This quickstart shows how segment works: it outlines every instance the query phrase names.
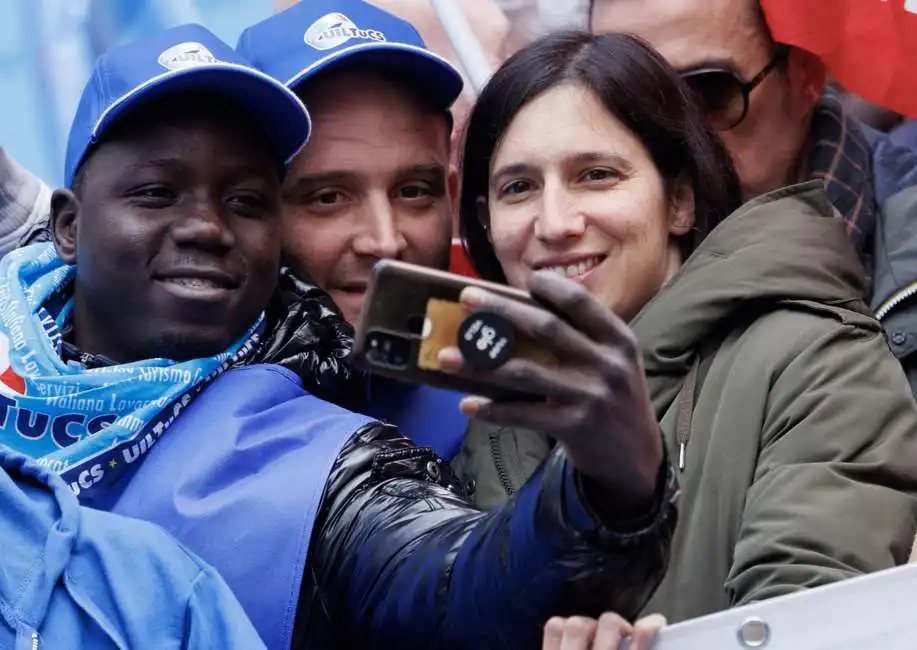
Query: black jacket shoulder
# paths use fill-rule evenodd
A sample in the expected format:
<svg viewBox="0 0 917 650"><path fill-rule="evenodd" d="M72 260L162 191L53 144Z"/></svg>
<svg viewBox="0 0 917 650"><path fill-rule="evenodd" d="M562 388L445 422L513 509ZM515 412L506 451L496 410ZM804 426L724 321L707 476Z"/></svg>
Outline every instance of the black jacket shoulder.
<svg viewBox="0 0 917 650"><path fill-rule="evenodd" d="M611 528L598 521L579 493L577 476L560 449L555 450L533 479L509 503L485 513L468 504L466 488L447 465L428 448L416 447L393 426L372 423L354 434L345 445L330 473L305 567L293 641L293 649L368 648L531 648L540 643L541 628L550 616L567 614L596 615L611 609L631 618L637 614L663 577L675 521L676 474L665 461L652 511L638 521L617 523Z"/></svg>

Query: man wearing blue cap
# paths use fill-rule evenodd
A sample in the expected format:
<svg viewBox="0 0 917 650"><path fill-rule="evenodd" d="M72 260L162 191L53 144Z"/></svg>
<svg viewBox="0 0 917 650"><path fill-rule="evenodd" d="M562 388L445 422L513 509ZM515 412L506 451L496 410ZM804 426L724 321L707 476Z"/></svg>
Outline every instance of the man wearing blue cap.
<svg viewBox="0 0 917 650"><path fill-rule="evenodd" d="M284 184L282 220L284 252L295 268L327 290L348 321L356 324L374 262L383 259L396 259L440 269L448 268L458 174L450 165L451 106L463 91L462 76L449 62L428 50L413 25L371 4L357 0L312 0L299 3L244 31L236 49L261 70L295 90L306 103L314 120L310 145L294 160ZM462 394L423 386L413 386L376 377L369 384L369 400L358 409L395 424L418 445L431 447L442 457L450 461L461 446L467 424L458 407Z"/></svg>
<svg viewBox="0 0 917 650"><path fill-rule="evenodd" d="M429 449L415 447L395 429L322 400L349 388L345 357L352 342L324 294L280 267L280 189L285 167L306 141L310 121L300 100L280 83L247 66L246 61L202 27L189 24L112 50L100 58L82 96L70 135L66 164L67 188L53 192L51 244L36 244L16 251L0 261L0 349L8 357L0 371L0 440L63 476L84 504L160 524L221 572L269 648L533 648L550 614L637 611L661 577L674 523L675 480L659 439L596 433L594 426L561 441L557 450L511 504L485 514L470 508L454 475Z"/></svg>

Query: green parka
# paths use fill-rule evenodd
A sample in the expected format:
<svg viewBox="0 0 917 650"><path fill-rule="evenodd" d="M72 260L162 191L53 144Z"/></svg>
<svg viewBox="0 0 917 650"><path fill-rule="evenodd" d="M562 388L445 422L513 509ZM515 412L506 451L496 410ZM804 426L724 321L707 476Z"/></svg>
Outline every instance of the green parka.
<svg viewBox="0 0 917 650"><path fill-rule="evenodd" d="M642 350L651 397L673 460L682 464L679 517L667 576L644 612L662 612L673 622L890 567L907 561L917 522L917 409L900 365L889 350L881 328L863 302L864 273L839 219L816 181L772 192L745 205L716 228L674 277L631 323ZM477 504L488 507L506 498L536 469L551 447L547 435L472 422L462 451L453 464L462 477L475 480Z"/></svg>

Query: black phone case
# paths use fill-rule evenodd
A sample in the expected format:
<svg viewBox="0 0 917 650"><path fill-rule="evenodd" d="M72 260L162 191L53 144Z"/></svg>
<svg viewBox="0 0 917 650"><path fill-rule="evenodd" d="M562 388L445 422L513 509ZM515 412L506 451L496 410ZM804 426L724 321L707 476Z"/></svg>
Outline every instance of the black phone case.
<svg viewBox="0 0 917 650"><path fill-rule="evenodd" d="M356 331L353 360L358 366L372 373L404 381L488 397L497 401L540 401L542 397L529 393L510 390L481 381L418 367L417 362L421 341L421 330L428 300L432 297L458 303L462 289L468 286L476 286L528 304L538 304L525 292L497 284L396 261L382 260L375 265ZM397 367L375 360L366 340L375 331L406 338L409 344L404 351L404 365Z"/></svg>

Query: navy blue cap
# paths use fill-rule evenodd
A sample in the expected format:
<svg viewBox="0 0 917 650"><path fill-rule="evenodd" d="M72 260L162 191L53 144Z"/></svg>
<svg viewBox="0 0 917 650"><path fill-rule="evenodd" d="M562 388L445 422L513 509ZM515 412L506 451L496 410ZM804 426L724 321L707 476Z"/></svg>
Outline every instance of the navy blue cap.
<svg viewBox="0 0 917 650"><path fill-rule="evenodd" d="M302 0L288 9L244 30L236 49L257 68L293 88L319 72L342 63L379 70L389 70L410 83L428 97L436 108L449 109L463 90L462 74L446 60L427 49L420 35L411 24L367 2L360 0Z"/></svg>
<svg viewBox="0 0 917 650"><path fill-rule="evenodd" d="M262 126L280 168L289 163L307 142L310 130L310 120L307 110L295 94L271 76L257 70L231 47L200 25L189 24L162 31L152 36L110 49L98 59L82 95L70 130L65 163L65 186L71 186L76 171L89 149L119 116L132 107L170 92L206 90L223 95L251 113L253 119Z"/></svg>

